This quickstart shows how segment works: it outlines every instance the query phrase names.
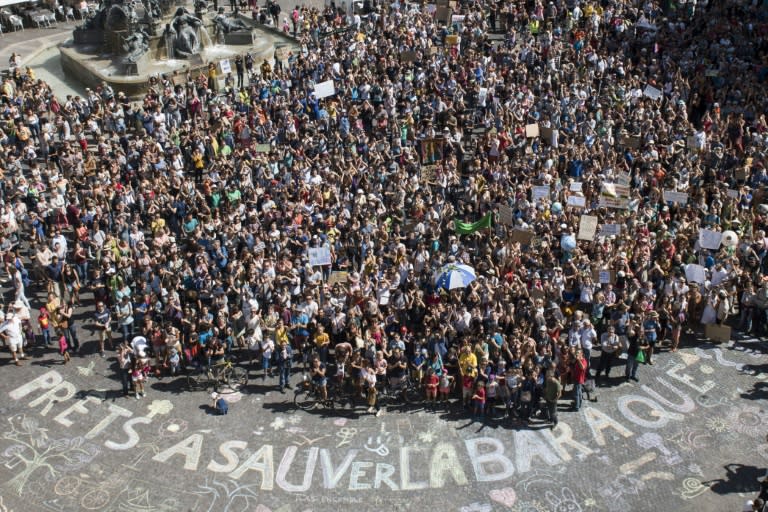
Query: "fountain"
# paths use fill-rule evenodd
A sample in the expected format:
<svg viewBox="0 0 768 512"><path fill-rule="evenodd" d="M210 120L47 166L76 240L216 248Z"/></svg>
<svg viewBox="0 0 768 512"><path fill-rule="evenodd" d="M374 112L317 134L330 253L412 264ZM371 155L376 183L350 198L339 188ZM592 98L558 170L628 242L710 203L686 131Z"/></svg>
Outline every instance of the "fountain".
<svg viewBox="0 0 768 512"><path fill-rule="evenodd" d="M206 0L195 0L192 13L181 0L172 4L170 0L103 0L99 10L73 31L73 38L59 46L62 66L66 74L86 85L95 88L105 83L131 97L138 98L146 92L150 77L164 74L173 75L175 81L207 72L211 63L216 64L222 77L221 69L232 68L226 61L248 52L252 55L256 64L264 60L272 60L276 47L286 47L295 52L296 46L293 40L282 34L259 27L236 11L228 16L221 7L216 13L209 13Z"/></svg>

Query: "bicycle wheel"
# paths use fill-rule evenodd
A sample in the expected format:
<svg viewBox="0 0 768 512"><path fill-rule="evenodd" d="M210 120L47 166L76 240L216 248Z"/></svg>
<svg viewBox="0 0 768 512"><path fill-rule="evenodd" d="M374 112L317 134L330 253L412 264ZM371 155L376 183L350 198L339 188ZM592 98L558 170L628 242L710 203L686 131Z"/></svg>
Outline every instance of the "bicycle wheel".
<svg viewBox="0 0 768 512"><path fill-rule="evenodd" d="M406 389L404 394L406 403L415 404L421 402L423 398L423 392L414 385L409 385Z"/></svg>
<svg viewBox="0 0 768 512"><path fill-rule="evenodd" d="M295 392L294 399L294 405L300 409L305 410L310 410L314 408L317 403L317 399L312 391L305 389L300 389Z"/></svg>
<svg viewBox="0 0 768 512"><path fill-rule="evenodd" d="M238 391L246 386L248 380L248 376L247 372L243 369L238 367L232 367L228 368L225 374L225 381L228 387L233 391Z"/></svg>

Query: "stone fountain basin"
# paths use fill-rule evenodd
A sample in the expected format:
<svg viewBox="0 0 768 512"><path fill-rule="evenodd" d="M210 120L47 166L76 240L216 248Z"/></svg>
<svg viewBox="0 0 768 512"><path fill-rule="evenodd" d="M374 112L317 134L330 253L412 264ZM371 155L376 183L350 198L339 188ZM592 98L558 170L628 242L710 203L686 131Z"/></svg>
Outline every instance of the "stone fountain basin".
<svg viewBox="0 0 768 512"><path fill-rule="evenodd" d="M199 56L194 56L190 59L165 59L165 49L160 46L160 37L151 37L150 42L150 49L139 62L137 75L126 75L124 58L106 54L104 45L88 44L76 44L72 38L59 45L62 68L66 74L78 80L86 86L95 88L106 81L116 92L124 92L129 98L140 98L147 92L150 77L162 74L184 76L189 72L196 78L201 72L206 73L210 62L218 63L225 59L232 59L239 54L251 53L254 59L254 67L259 66L265 59L274 65L275 48L289 46L294 53L299 49L293 39L273 31L267 31L256 27L252 29L253 37L244 37L240 40L247 44L219 44L205 47ZM231 65L234 74L234 61Z"/></svg>

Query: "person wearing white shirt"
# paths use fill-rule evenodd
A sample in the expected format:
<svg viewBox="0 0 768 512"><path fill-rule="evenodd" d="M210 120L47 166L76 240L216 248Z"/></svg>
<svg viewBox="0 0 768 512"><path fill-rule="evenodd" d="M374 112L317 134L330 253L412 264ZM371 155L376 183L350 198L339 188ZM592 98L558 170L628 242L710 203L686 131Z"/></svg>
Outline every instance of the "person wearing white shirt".
<svg viewBox="0 0 768 512"><path fill-rule="evenodd" d="M4 320L0 327L0 337L3 338L10 349L15 365L20 366L21 362L20 359L26 359L23 349L23 336L21 319L17 315L9 314L7 320L1 310L0 312L0 320Z"/></svg>
<svg viewBox="0 0 768 512"><path fill-rule="evenodd" d="M596 380L600 378L601 373L605 372L606 379L608 379L614 360L619 351L621 345L620 344L619 336L615 332L615 326L609 326L607 331L602 335L600 344L601 348L601 354L597 371L595 375Z"/></svg>

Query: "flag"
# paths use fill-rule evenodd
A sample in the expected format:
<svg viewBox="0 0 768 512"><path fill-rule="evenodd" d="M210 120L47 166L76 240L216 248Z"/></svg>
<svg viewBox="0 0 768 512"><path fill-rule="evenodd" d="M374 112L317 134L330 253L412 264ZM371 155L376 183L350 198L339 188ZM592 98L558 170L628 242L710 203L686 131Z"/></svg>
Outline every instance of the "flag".
<svg viewBox="0 0 768 512"><path fill-rule="evenodd" d="M492 224L492 214L490 212L478 221L473 223L465 223L457 219L454 220L454 228L457 233L462 234L470 234L474 233L479 230L485 228L490 228Z"/></svg>

